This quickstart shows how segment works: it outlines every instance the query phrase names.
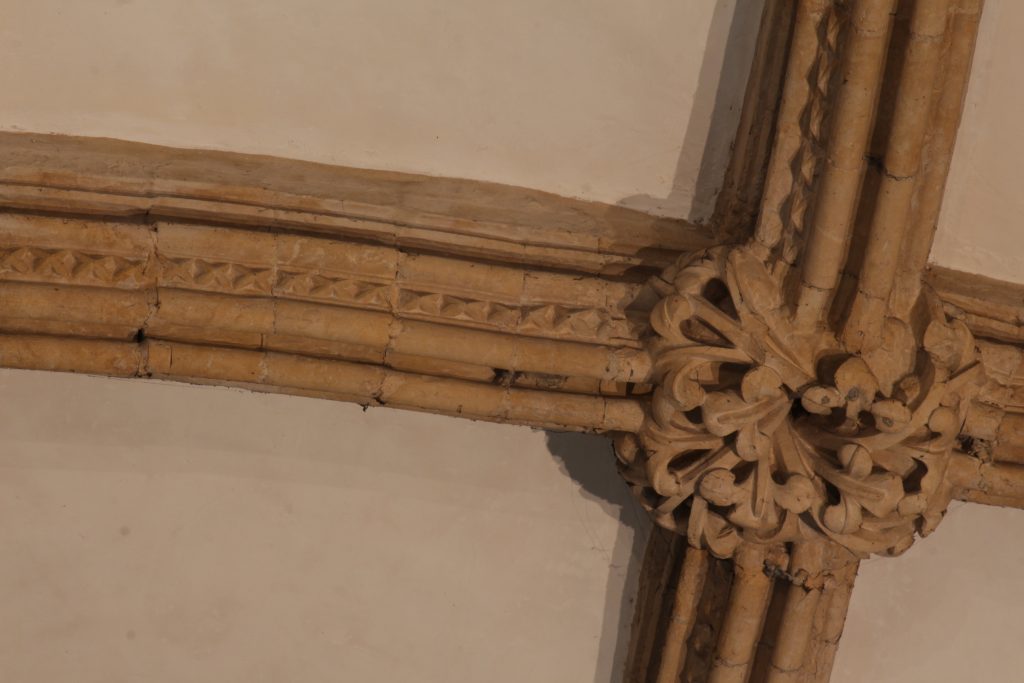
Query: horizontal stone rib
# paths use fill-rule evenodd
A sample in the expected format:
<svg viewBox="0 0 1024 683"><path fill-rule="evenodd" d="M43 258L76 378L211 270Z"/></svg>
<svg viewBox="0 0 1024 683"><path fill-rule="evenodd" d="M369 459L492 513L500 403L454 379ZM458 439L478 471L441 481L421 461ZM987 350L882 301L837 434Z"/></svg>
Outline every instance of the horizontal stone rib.
<svg viewBox="0 0 1024 683"><path fill-rule="evenodd" d="M358 362L489 383L496 381L562 392L594 394L619 393L617 372L626 367L635 354L628 350L618 353L599 346L540 339L398 319L386 313L259 297L244 297L176 289L122 291L104 288L0 281L0 332L129 341L138 338L281 352L326 359Z"/></svg>
<svg viewBox="0 0 1024 683"><path fill-rule="evenodd" d="M948 313L964 321L976 336L1012 343L1024 343L1024 285L997 280L980 274L969 273L934 265L926 273L926 280L944 302Z"/></svg>
<svg viewBox="0 0 1024 683"><path fill-rule="evenodd" d="M380 366L306 357L293 354L150 340L138 342L0 334L0 367L75 372L123 377L147 377L243 387L248 389L355 402L365 405L388 406L498 422L509 422L545 428L579 431L626 431L638 429L644 411L637 400L550 392L397 371Z"/></svg>
<svg viewBox="0 0 1024 683"><path fill-rule="evenodd" d="M95 223L117 227L112 218L121 217L122 224L138 226L137 218L206 220L215 224L320 234L326 242L357 239L395 248L438 252L486 262L570 271L616 276L637 268L650 273L674 262L681 253L711 246L709 237L693 226L607 205L569 200L544 193L490 184L340 168L302 162L238 154L176 149L120 141L0 132L0 206L56 214L101 216ZM976 336L1023 343L1024 297L1013 298L1020 286L933 266L926 276L945 303L955 307ZM622 315L618 328L610 331L608 343L635 346L646 321ZM362 211L350 232L323 225L330 211ZM430 209L443 219L446 206L451 220L414 226L398 219L403 210L416 214ZM606 299L612 311L629 293L617 288ZM387 206L387 200L408 204L408 210ZM35 227L43 216L21 217ZM388 226L378 228L364 225L375 221ZM622 286L613 279L602 278L610 286ZM17 214L6 214L5 227Z"/></svg>
<svg viewBox="0 0 1024 683"><path fill-rule="evenodd" d="M149 317L155 302L155 291L105 289L77 286L11 282L0 282L0 330L10 332L121 340L128 341L134 339Z"/></svg>
<svg viewBox="0 0 1024 683"><path fill-rule="evenodd" d="M639 335L647 325L642 312L626 311L639 294L640 286L591 276L578 276L402 252L393 248L257 231L157 222L154 227L118 221L65 219L0 213L0 280L137 289L158 286L244 296L263 296L390 312L397 316L520 335L618 347L640 347Z"/></svg>
<svg viewBox="0 0 1024 683"><path fill-rule="evenodd" d="M958 452L950 462L947 479L953 487L953 496L960 500L991 505L1024 508L1024 466L1016 464L985 462L978 458Z"/></svg>
<svg viewBox="0 0 1024 683"><path fill-rule="evenodd" d="M594 273L619 274L636 267L659 269L671 263L675 253L710 246L710 238L700 228L678 220L655 217L620 207L558 197L549 193L489 183L348 168L244 154L176 149L122 141L0 132L0 205L14 208L70 213L198 219L247 226L273 227L361 239L383 244L498 261Z"/></svg>
<svg viewBox="0 0 1024 683"><path fill-rule="evenodd" d="M136 338L288 354L315 359L377 365L384 370L558 394L625 395L650 372L650 362L638 339L639 329L626 310L638 296L640 285L602 277L546 271L403 251L391 247L280 232L110 217L92 217L0 213L0 331L9 334L130 341ZM517 420L512 411L491 418ZM586 428L602 429L600 420Z"/></svg>
<svg viewBox="0 0 1024 683"><path fill-rule="evenodd" d="M0 205L15 208L0 214L0 328L9 345L0 365L125 375L152 374L192 381L242 383L259 389L311 394L496 420L598 431L639 424L640 401L608 402L604 397L644 393L651 362L639 339L647 326L640 276L616 277L634 266L648 273L663 255L694 244L695 228L621 209L489 184L342 169L285 160L177 150L111 141L0 133ZM227 363L223 379L208 364L206 372L160 371L147 365L151 349L202 349L207 363ZM380 380L373 391L352 389L349 381L368 372ZM232 362L240 358L281 372L255 375Z"/></svg>

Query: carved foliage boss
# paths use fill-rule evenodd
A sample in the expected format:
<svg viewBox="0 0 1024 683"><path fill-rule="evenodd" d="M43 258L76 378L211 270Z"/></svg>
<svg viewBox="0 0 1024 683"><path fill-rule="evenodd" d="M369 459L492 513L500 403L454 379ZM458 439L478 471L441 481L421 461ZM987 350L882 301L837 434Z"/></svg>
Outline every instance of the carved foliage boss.
<svg viewBox="0 0 1024 683"><path fill-rule="evenodd" d="M912 323L888 317L883 336L858 354L847 353L834 333L822 328L800 331L786 302L784 271L774 272L748 246L717 248L683 258L659 280L662 298L651 314L655 388L648 417L639 434L621 436L616 445L624 475L659 524L688 535L691 543L724 557L731 555L741 541L774 543L826 536L860 555L900 553L936 526L950 499L944 472L981 372L972 335L962 323L948 320L937 303L925 295Z"/></svg>

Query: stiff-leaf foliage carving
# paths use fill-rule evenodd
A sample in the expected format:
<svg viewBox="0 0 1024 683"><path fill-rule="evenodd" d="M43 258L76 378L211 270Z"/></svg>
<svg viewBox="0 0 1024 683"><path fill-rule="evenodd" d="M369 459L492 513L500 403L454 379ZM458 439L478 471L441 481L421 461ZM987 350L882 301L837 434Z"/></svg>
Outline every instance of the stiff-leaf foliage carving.
<svg viewBox="0 0 1024 683"><path fill-rule="evenodd" d="M950 320L925 297L916 324L887 319L884 337L858 355L846 353L833 334L825 330L800 333L791 322L792 312L785 302L783 281L746 247L713 249L685 259L663 276L663 296L652 314L655 389L648 418L640 434L624 436L617 442L623 473L660 524L688 535L693 545L703 545L719 556L729 556L741 541L772 543L826 536L859 554L897 554L936 526L949 501L944 472L964 420L969 398L982 377L973 339L964 324Z"/></svg>

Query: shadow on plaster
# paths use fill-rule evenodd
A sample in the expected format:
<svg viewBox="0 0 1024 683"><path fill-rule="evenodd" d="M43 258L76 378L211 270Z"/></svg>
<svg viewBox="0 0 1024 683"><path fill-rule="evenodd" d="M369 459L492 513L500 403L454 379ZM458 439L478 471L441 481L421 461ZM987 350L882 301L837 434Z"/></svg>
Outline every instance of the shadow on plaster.
<svg viewBox="0 0 1024 683"><path fill-rule="evenodd" d="M606 514L620 522L614 546L608 553L609 572L594 683L619 683L623 682L640 571L645 547L651 531L651 523L617 472L616 459L609 439L603 436L574 433L547 432L547 448L561 468L573 481L581 498L597 503Z"/></svg>
<svg viewBox="0 0 1024 683"><path fill-rule="evenodd" d="M666 197L658 197L647 194L633 195L619 200L619 205L652 214L684 218L695 223L704 223L710 218L728 166L750 71L763 8L764 0L717 0L711 21L693 102L688 119L683 126L683 140L673 177L672 188Z"/></svg>
<svg viewBox="0 0 1024 683"><path fill-rule="evenodd" d="M958 233L951 228L941 228L937 231L928 263L968 273L977 273L989 278L1020 284L1024 284L1024 273L1021 268L1019 252L1005 235L994 240L980 231ZM999 239L1003 241L1002 248L998 245Z"/></svg>
<svg viewBox="0 0 1024 683"><path fill-rule="evenodd" d="M718 0L713 14L694 98L669 196L635 195L619 200L619 205L653 214L681 217L698 224L710 219L730 159L765 0ZM580 497L598 503L607 514L620 522L620 530L609 558L610 568L595 683L621 683L624 677L640 571L645 547L651 532L651 522L618 475L610 441L600 436L571 433L547 432L547 443L550 453L577 486Z"/></svg>

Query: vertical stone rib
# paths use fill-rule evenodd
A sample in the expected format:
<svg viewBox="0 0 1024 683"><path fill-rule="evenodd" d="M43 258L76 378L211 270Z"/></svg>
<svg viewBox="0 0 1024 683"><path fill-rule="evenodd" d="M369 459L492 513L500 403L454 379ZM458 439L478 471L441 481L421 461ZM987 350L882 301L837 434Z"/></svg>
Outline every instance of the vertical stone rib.
<svg viewBox="0 0 1024 683"><path fill-rule="evenodd" d="M877 101L882 71L886 57L895 0L859 0L853 8L851 34L842 55L841 84L835 103L824 169L819 183L807 247L804 253L802 278L795 321L803 328L812 328L822 323L841 273L849 243Z"/></svg>
<svg viewBox="0 0 1024 683"><path fill-rule="evenodd" d="M934 85L939 92L928 126L928 137L924 157L924 167L917 185L913 210L909 222L909 231L904 239L891 307L897 317L906 317L916 301L921 288L921 274L925 268L934 238L957 133L961 119L981 13L982 0L960 0L953 8L949 31L949 44L941 67L941 82Z"/></svg>
<svg viewBox="0 0 1024 683"><path fill-rule="evenodd" d="M660 627L663 601L667 598L672 573L680 554L685 552L685 542L681 537L655 526L647 543L642 564L624 678L627 683L647 683L650 679L650 673L656 653L656 645L660 640Z"/></svg>
<svg viewBox="0 0 1024 683"><path fill-rule="evenodd" d="M809 97L810 86L807 75L816 60L818 41L816 35L818 25L827 9L827 0L801 0L797 9L775 133L775 140L767 173L760 217L755 232L754 244L762 247L765 255L779 243L783 233L781 210L791 191L792 183L789 167L795 154L802 144L804 135L800 122L802 110Z"/></svg>
<svg viewBox="0 0 1024 683"><path fill-rule="evenodd" d="M765 683L796 683L802 675L805 658L812 637L816 612L822 595L822 588L795 583L788 587L782 619ZM815 576L821 574L824 544L807 542L796 545L793 555L791 572L795 575Z"/></svg>
<svg viewBox="0 0 1024 683"><path fill-rule="evenodd" d="M821 613L821 627L815 635L817 649L813 661L809 661L804 683L825 683L829 681L838 645L844 628L853 588L860 562L855 561L835 573L833 587L825 591Z"/></svg>
<svg viewBox="0 0 1024 683"><path fill-rule="evenodd" d="M729 600L728 609L716 649L713 665L708 679L708 683L742 683L747 680L763 627L765 616L772 593L773 581L765 572L765 547L745 545L738 550L735 559L735 577Z"/></svg>
<svg viewBox="0 0 1024 683"><path fill-rule="evenodd" d="M931 112L935 80L942 55L949 12L949 0L932 0L915 4L910 22L910 36L905 48L905 60L895 96L896 103L881 172L882 177L871 222L865 256L852 309L843 329L843 340L848 350L856 352L880 342L889 297L892 291L900 260L900 249L908 229L908 216L921 165L922 152Z"/></svg>
<svg viewBox="0 0 1024 683"><path fill-rule="evenodd" d="M656 681L660 683L676 683L686 658L687 642L693 627L698 603L702 594L708 570L709 557L706 550L687 548L675 589L672 611L666 633Z"/></svg>
<svg viewBox="0 0 1024 683"><path fill-rule="evenodd" d="M799 3L792 0L766 0L736 136L732 157L719 194L711 224L719 241L727 241L732 238L749 237L756 223L763 196L776 128L775 121L779 111L783 87L789 67L788 57L794 23L793 19Z"/></svg>
<svg viewBox="0 0 1024 683"><path fill-rule="evenodd" d="M850 597L859 564L854 554L831 542L809 541L792 546L766 546L743 542L730 560L716 559L706 551L690 548L677 536L669 550L645 556L640 596L625 680L634 683L680 683L686 681L709 683L826 683L845 622Z"/></svg>

